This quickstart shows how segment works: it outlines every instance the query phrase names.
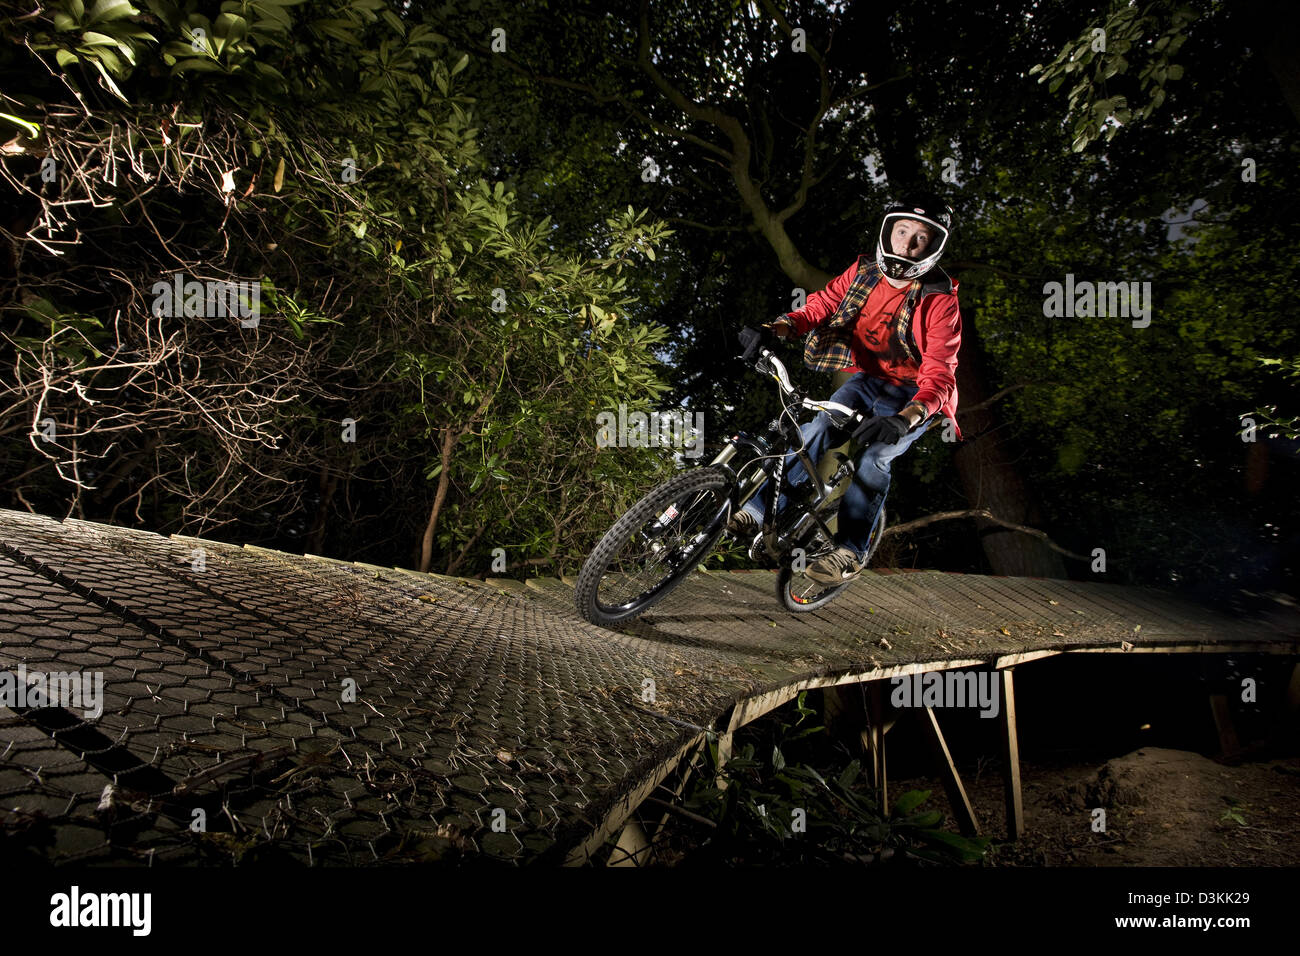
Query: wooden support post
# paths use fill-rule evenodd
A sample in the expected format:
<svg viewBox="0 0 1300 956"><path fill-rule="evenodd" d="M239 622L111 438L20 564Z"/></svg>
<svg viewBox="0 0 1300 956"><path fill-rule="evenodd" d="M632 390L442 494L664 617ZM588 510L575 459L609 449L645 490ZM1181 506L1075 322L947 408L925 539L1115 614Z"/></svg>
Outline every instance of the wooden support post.
<svg viewBox="0 0 1300 956"><path fill-rule="evenodd" d="M1220 694L1212 694L1209 699L1219 738L1222 758L1226 760L1232 760L1240 756L1242 750L1232 717L1226 695Z"/></svg>
<svg viewBox="0 0 1300 956"><path fill-rule="evenodd" d="M887 772L885 754L885 697L881 681L875 681L865 684L867 727L861 734L867 752L871 783L876 792L877 800L883 817L888 817L890 805L888 798Z"/></svg>
<svg viewBox="0 0 1300 956"><path fill-rule="evenodd" d="M930 742L936 756L940 775L956 820L963 835L970 837L979 836L979 828L974 813L938 724L933 708L925 707L915 710L923 733Z"/></svg>
<svg viewBox="0 0 1300 956"><path fill-rule="evenodd" d="M652 846L645 832L635 816L631 816L626 823L621 832L617 843L607 864L610 867L627 867L644 866L649 862Z"/></svg>
<svg viewBox="0 0 1300 956"><path fill-rule="evenodd" d="M678 781L676 786L671 790L673 802L680 801L704 749L707 745L707 739L702 738L698 747L691 751L685 759L678 764ZM671 815L671 811L665 810L660 817L651 835L651 843L656 844L659 840L663 829L668 819Z"/></svg>
<svg viewBox="0 0 1300 956"><path fill-rule="evenodd" d="M715 781L715 786L721 790L726 790L727 782L721 771L731 757L734 740L734 733L730 731L718 737L718 757Z"/></svg>
<svg viewBox="0 0 1300 956"><path fill-rule="evenodd" d="M1002 735L1001 745L1003 764L1007 833L1009 841L1019 839L1024 832L1024 820L1013 677L1011 668L1000 670L1002 698L1001 725Z"/></svg>

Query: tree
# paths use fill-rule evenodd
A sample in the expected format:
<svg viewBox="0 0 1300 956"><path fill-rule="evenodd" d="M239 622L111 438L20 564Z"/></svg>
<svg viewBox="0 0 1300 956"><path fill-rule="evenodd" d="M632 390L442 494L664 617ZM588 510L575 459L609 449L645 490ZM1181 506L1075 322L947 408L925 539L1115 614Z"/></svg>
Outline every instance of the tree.
<svg viewBox="0 0 1300 956"><path fill-rule="evenodd" d="M662 474L667 463L643 453L597 456L595 415L612 402L645 403L661 391L653 351L663 332L634 318L623 272L670 233L640 212L612 213L582 254L554 245L548 220L520 218L504 185L486 182L470 104L454 85L468 60L439 57L444 41L430 27L404 22L377 0L349 3L227 2L214 20L159 0L145 14L126 3L83 4L66 0L35 16L5 20L4 107L16 129L0 169L23 220L12 230L3 306L11 319L3 430L30 435L29 449L7 448L4 469L15 503L113 520L130 517L158 531L204 532L233 523L245 541L280 535L348 552L393 550L392 528L421 567L487 567L498 547L514 567L570 560L595 502L627 500L629 477ZM201 281L236 284L233 299L188 292Z"/></svg>

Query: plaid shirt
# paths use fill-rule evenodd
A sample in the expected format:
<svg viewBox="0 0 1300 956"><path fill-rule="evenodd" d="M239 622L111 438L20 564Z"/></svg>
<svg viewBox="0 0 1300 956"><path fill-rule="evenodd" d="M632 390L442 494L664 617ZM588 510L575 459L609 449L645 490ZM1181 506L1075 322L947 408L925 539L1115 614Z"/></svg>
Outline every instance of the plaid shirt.
<svg viewBox="0 0 1300 956"><path fill-rule="evenodd" d="M823 291L812 295L803 309L789 315L800 333L809 333L804 352L805 364L814 371L835 371L856 366L852 346L855 323L872 290L884 277L873 257L864 255ZM913 327L913 320L924 298L933 294L955 296L957 283L936 268L939 278L913 281L896 313L898 341L906 358L918 365L918 398L930 411L931 405L954 422L957 400L955 381L956 355L960 342L959 312L951 327L939 330L944 336L929 334L925 327ZM852 277L837 303L836 297L850 273Z"/></svg>

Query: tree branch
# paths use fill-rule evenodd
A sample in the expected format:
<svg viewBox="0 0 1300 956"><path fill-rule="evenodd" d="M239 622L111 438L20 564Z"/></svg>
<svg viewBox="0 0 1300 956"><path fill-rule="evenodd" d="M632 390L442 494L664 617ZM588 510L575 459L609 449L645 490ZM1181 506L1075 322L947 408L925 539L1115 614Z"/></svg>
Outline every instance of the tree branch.
<svg viewBox="0 0 1300 956"><path fill-rule="evenodd" d="M784 223L773 215L751 175L752 144L740 121L713 104L698 103L690 99L668 81L650 59L649 0L641 0L639 17L637 63L650 80L671 103L693 120L711 124L726 135L732 146L730 171L740 197L759 229L776 253L782 269L790 279L811 290L820 290L833 277L805 260L784 228Z"/></svg>
<svg viewBox="0 0 1300 956"><path fill-rule="evenodd" d="M1076 560L1089 561L1088 557L1070 551L1054 543L1046 533L1040 530L1013 523L997 517L986 509L968 509L959 511L942 512L886 528L882 536L908 533L922 527L942 521L964 518L981 518L992 522L1003 527L1039 538L1051 549Z"/></svg>
<svg viewBox="0 0 1300 956"><path fill-rule="evenodd" d="M989 398L977 404L961 408L958 412L958 416L985 409L1008 394L1031 385L1052 384L1041 382L1022 382L1005 387Z"/></svg>
<svg viewBox="0 0 1300 956"><path fill-rule="evenodd" d="M990 271L996 274L1011 278L1033 281L1045 280L1045 277L1019 273L988 263L969 260L961 260L949 263L946 267L953 270L968 269L980 269Z"/></svg>

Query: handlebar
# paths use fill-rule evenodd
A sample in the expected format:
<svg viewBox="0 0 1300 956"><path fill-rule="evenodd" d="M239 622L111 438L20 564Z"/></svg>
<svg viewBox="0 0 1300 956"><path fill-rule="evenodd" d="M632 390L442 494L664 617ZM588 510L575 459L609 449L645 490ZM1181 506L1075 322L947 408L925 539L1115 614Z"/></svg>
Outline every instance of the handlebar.
<svg viewBox="0 0 1300 956"><path fill-rule="evenodd" d="M757 350L758 356L753 365L756 371L770 376L776 380L783 399L792 399L803 408L826 413L835 427L840 428L857 425L866 420L866 416L842 404L828 401L818 401L807 398L795 388L791 382L786 367L776 355L769 350L760 346Z"/></svg>

